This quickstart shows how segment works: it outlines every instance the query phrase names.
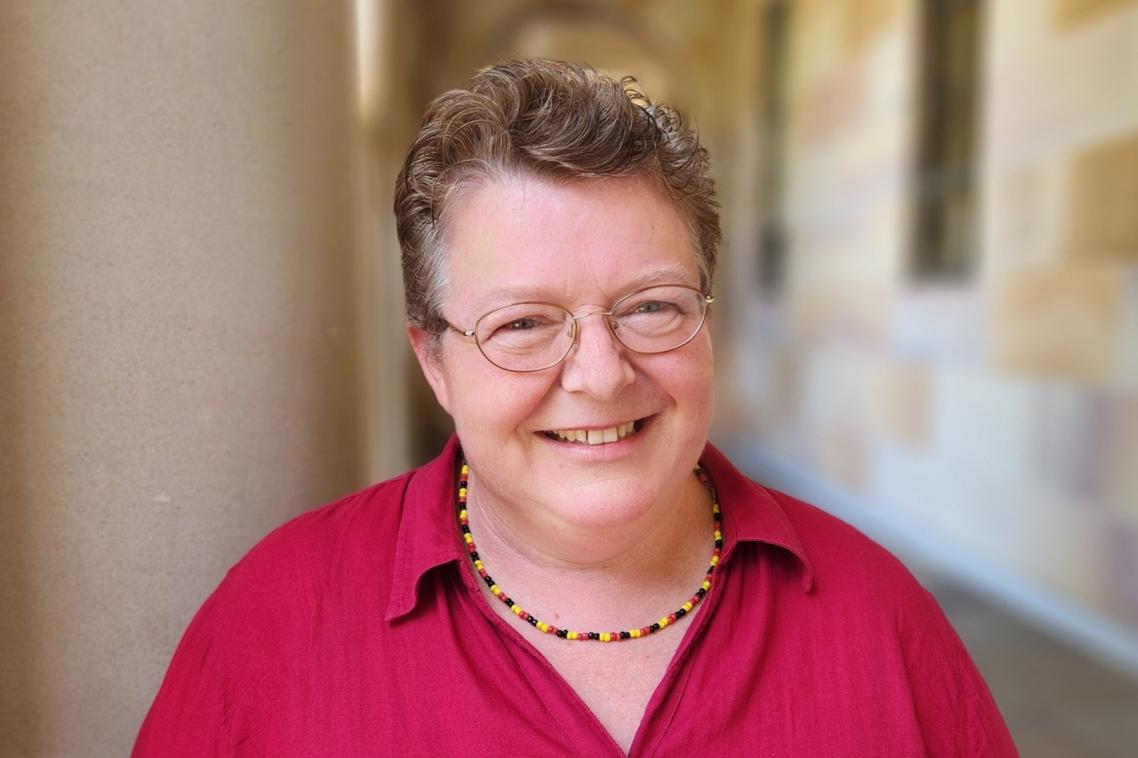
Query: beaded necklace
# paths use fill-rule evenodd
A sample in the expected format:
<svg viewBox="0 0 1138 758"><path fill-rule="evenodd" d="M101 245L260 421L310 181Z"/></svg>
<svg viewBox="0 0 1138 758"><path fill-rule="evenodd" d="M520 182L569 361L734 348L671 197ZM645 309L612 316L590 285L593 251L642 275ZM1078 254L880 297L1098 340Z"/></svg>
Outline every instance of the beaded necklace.
<svg viewBox="0 0 1138 758"><path fill-rule="evenodd" d="M464 459L460 458L461 465L457 491L458 520L463 539L475 569L495 597L503 603L517 616L542 632L564 639L586 641L612 642L645 637L664 629L692 611L703 599L711 587L714 572L719 562L723 543L720 511L715 490L708 476L701 467L696 466L695 473L711 495L714 526L714 548L704 580L692 596L677 610L646 626L615 632L579 632L560 628L542 621L527 612L503 591L488 573L478 553L469 526L466 504L469 467Z"/></svg>

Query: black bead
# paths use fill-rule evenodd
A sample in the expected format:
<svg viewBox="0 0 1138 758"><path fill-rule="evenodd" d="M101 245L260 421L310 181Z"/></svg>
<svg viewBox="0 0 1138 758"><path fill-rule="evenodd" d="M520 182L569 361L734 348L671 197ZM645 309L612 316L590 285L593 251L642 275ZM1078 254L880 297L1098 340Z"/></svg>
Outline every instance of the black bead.
<svg viewBox="0 0 1138 758"><path fill-rule="evenodd" d="M595 632L589 632L587 635L589 640L598 640L599 638L599 633Z"/></svg>
<svg viewBox="0 0 1138 758"><path fill-rule="evenodd" d="M723 540L721 539L716 539L714 542L714 547L716 548L720 548L720 550L723 546Z"/></svg>
<svg viewBox="0 0 1138 758"><path fill-rule="evenodd" d="M536 627L538 623L537 619L531 615L529 615L526 620L531 624L531 625Z"/></svg>
<svg viewBox="0 0 1138 758"><path fill-rule="evenodd" d="M699 597L704 597L706 593L705 589L701 587L697 590L695 594Z"/></svg>
<svg viewBox="0 0 1138 758"><path fill-rule="evenodd" d="M657 631L661 628L658 622L655 622L649 626L648 629L652 632Z"/></svg>
<svg viewBox="0 0 1138 758"><path fill-rule="evenodd" d="M619 635L621 639L629 639L631 636L630 632L626 631L621 631Z"/></svg>
<svg viewBox="0 0 1138 758"><path fill-rule="evenodd" d="M557 637L566 638L568 634L568 631L564 629L558 629L555 633Z"/></svg>
<svg viewBox="0 0 1138 758"><path fill-rule="evenodd" d="M460 531L464 533L465 534L469 534L470 532L469 526L466 524L460 524Z"/></svg>
<svg viewBox="0 0 1138 758"><path fill-rule="evenodd" d="M687 613L686 609L680 608L674 614L677 619L682 617L686 615Z"/></svg>

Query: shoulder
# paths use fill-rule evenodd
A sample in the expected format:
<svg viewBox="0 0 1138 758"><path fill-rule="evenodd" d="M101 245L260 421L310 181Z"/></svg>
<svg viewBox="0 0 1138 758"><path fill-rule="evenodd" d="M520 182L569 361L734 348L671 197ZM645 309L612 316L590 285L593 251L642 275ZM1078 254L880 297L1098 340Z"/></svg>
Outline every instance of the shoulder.
<svg viewBox="0 0 1138 758"><path fill-rule="evenodd" d="M741 540L751 542L755 548L746 553L771 567L777 567L777 575L785 578L787 588L804 588L804 611L826 618L874 626L883 634L891 628L898 633L929 626L939 627L945 624L937 603L899 559L860 530L820 508L791 495L759 484L740 472L721 452L710 445L703 456L716 482L725 516Z"/></svg>
<svg viewBox="0 0 1138 758"><path fill-rule="evenodd" d="M809 592L788 592L781 596L790 603L783 610L797 612L796 639L806 638L809 645L830 650L836 659L848 661L873 660L873 679L887 691L882 701L890 701L889 692L905 692L904 699L916 714L926 751L935 755L1016 755L1015 748L997 707L980 674L934 597L927 591L897 557L851 525L807 502L751 482L759 499L770 498L791 527L813 578ZM868 702L871 687L865 685L860 696Z"/></svg>
<svg viewBox="0 0 1138 758"><path fill-rule="evenodd" d="M910 588L918 584L906 566L891 552L855 527L817 506L782 492L755 484L773 499L792 525L815 572L817 580L824 582L837 581L872 581L873 586L890 590Z"/></svg>
<svg viewBox="0 0 1138 758"><path fill-rule="evenodd" d="M773 499L792 526L812 574L810 595L815 603L838 614L852 624L861 623L888 628L902 637L919 637L932 632L939 635L951 632L937 601L898 557L855 527L814 505L782 492L757 485Z"/></svg>
<svg viewBox="0 0 1138 758"><path fill-rule="evenodd" d="M376 597L390 574L389 548L410 473L352 494L297 517L271 532L236 563L196 614L180 642L137 739L133 755L191 755L232 754L235 745L249 738L264 719L258 708L281 702L308 676L302 667L328 639L330 625L343 625L381 601Z"/></svg>
<svg viewBox="0 0 1138 758"><path fill-rule="evenodd" d="M256 592L267 587L296 581L327 582L333 573L342 573L364 557L372 567L383 565L383 558L392 552L406 489L415 472L408 472L399 476L371 486L300 515L271 531L229 570L221 587Z"/></svg>
<svg viewBox="0 0 1138 758"><path fill-rule="evenodd" d="M759 544L758 554L772 558L789 572L792 566L812 596L833 599L835 593L851 599L865 594L892 599L896 595L920 597L924 591L905 566L887 550L853 526L812 504L756 482L741 472L714 446L708 445L702 460L710 470L720 497L725 518L740 540Z"/></svg>

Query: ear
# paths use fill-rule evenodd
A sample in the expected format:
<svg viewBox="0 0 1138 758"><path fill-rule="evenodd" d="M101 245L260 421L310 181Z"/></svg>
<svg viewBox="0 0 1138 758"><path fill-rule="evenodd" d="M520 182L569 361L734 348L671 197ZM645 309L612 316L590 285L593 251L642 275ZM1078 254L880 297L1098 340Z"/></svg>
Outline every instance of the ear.
<svg viewBox="0 0 1138 758"><path fill-rule="evenodd" d="M448 379L441 361L441 356L437 354L437 345L433 345L435 337L426 331L408 323L407 330L410 342L424 376L434 393L439 404L447 413L451 414Z"/></svg>

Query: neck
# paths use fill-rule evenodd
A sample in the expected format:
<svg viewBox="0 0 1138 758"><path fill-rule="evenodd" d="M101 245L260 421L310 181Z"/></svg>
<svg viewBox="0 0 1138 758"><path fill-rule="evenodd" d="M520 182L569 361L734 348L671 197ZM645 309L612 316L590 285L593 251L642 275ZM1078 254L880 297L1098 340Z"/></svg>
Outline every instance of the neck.
<svg viewBox="0 0 1138 758"><path fill-rule="evenodd" d="M503 552L502 559L524 563L540 569L582 573L621 573L647 566L658 572L661 555L678 555L694 551L702 556L704 544L709 544L712 520L710 495L694 473L688 475L674 497L648 508L640 516L625 523L594 526L534 518L531 514L544 512L542 508L501 502L480 486L476 473L472 471L469 480L468 506L472 530L478 534L479 545L495 554Z"/></svg>
<svg viewBox="0 0 1138 758"><path fill-rule="evenodd" d="M535 615L544 620L584 628L613 629L654 619L683 602L700 583L713 547L711 497L694 474L685 479L675 498L646 510L643 516L629 523L590 528L561 523L545 524L512 516L517 513L533 513L535 509L521 510L507 507L478 487L476 474L471 471L467 504L470 525L480 556L499 586Z"/></svg>

